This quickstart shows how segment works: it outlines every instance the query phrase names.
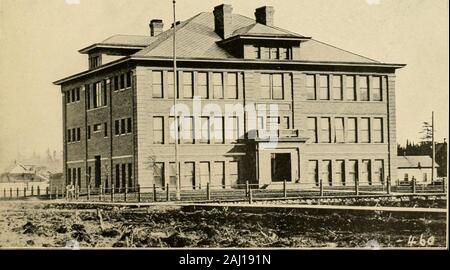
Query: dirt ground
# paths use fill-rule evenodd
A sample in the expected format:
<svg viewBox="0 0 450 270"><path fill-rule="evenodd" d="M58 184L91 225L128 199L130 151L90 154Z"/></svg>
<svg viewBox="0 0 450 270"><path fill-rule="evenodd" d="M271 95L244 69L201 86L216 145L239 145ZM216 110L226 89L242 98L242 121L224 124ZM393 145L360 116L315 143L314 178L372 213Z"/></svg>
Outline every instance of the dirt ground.
<svg viewBox="0 0 450 270"><path fill-rule="evenodd" d="M296 247L303 248L326 247L336 248L367 247L373 248L400 247L445 247L446 231L446 223L445 216L409 216L378 213L359 215L349 213L319 214L315 213L273 210L260 213L240 211L232 211L227 208L208 210L183 210L177 206L163 206L133 209L116 207L109 209L74 209L35 202L0 202L0 248L29 247L99 247L103 248L118 247L164 247L236 247L241 248L250 247Z"/></svg>

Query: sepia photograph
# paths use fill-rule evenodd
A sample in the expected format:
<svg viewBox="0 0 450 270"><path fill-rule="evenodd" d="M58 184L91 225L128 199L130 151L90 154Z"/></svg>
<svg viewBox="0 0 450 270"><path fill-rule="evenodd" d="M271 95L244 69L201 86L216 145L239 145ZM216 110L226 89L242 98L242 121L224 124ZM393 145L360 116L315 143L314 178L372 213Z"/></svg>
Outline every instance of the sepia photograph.
<svg viewBox="0 0 450 270"><path fill-rule="evenodd" d="M0 250L175 250L244 250L240 256L200 257L186 252L174 262L179 265L218 266L269 265L274 262L267 250L448 250L448 98L449 1L442 0L159 0L0 0Z"/></svg>

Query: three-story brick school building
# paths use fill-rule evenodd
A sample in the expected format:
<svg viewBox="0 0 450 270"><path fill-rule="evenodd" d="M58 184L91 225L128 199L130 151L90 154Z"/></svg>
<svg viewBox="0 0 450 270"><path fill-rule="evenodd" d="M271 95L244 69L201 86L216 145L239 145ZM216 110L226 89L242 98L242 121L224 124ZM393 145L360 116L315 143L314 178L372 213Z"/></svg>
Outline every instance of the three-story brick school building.
<svg viewBox="0 0 450 270"><path fill-rule="evenodd" d="M266 6L255 9L255 19L233 13L230 5L223 4L215 7L213 12L202 12L165 30L161 20L151 20L149 36L116 35L78 51L88 55L89 69L54 83L61 86L63 113L65 181L85 188L89 182L92 187L118 187L175 185L176 177L173 101L174 88L173 49L173 27L176 29L177 83L177 102L192 114L177 115L179 136L178 156L181 185L185 188L200 187L209 182L214 186L229 187L247 181L261 185L284 181L316 185L321 178L325 186L353 185L357 179L362 183L377 185L389 179L397 179L396 159L395 70L405 65L379 62L275 26L273 7ZM227 106L253 108L253 115L247 112L232 114L225 113ZM260 135L271 126L271 137Z"/></svg>

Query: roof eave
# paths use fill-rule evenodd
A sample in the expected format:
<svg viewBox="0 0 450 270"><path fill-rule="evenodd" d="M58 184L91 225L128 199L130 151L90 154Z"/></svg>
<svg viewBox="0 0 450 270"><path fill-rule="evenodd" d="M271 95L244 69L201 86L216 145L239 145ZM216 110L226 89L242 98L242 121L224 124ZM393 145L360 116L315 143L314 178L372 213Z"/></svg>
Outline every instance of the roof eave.
<svg viewBox="0 0 450 270"><path fill-rule="evenodd" d="M83 54L87 54L93 50L98 49L106 48L107 49L133 49L140 50L148 46L144 45L135 45L117 44L97 43L95 44L94 44L79 50L78 52Z"/></svg>

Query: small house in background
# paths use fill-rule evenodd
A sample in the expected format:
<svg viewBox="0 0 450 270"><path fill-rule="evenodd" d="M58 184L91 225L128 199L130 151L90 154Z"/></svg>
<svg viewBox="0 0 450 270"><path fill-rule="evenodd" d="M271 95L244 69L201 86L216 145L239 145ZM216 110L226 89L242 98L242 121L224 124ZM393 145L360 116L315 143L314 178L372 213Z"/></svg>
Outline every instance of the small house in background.
<svg viewBox="0 0 450 270"><path fill-rule="evenodd" d="M417 183L422 184L430 184L432 181L432 158L428 156L397 156L398 175L400 181L412 181L413 177L416 179ZM434 174L436 179L437 175L437 168L440 166L435 162Z"/></svg>

